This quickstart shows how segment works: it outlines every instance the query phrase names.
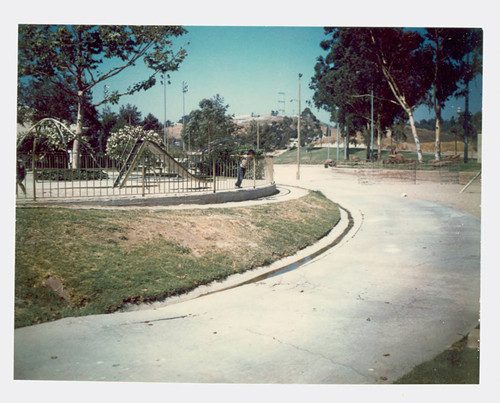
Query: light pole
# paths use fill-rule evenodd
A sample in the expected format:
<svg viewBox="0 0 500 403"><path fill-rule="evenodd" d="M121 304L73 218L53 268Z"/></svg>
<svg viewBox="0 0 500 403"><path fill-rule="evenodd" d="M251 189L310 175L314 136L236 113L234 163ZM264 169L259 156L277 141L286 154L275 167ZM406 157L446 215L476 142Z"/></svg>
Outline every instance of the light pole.
<svg viewBox="0 0 500 403"><path fill-rule="evenodd" d="M301 84L300 80L303 74L299 73L298 84L298 133L297 154L297 168L296 179L299 180L300 178L300 144L301 146L300 139L300 119L301 99Z"/></svg>
<svg viewBox="0 0 500 403"><path fill-rule="evenodd" d="M183 108L182 125L183 131L185 127L185 92L186 94L188 90L188 86L186 82L184 80L182 83L183 103ZM188 149L189 155L191 152L191 147L190 140L190 136L188 136Z"/></svg>
<svg viewBox="0 0 500 403"><path fill-rule="evenodd" d="M336 158L337 162L338 162L340 158L339 155L339 129L338 122L335 122L335 125L337 137L337 151Z"/></svg>
<svg viewBox="0 0 500 403"><path fill-rule="evenodd" d="M373 153L374 133L374 121L373 98L373 88L372 86L371 93L371 135L370 154L370 160L373 164Z"/></svg>
<svg viewBox="0 0 500 403"><path fill-rule="evenodd" d="M168 151L167 138L166 118L166 76L163 74L162 76L164 88L164 122L163 126L164 132L164 144L167 151Z"/></svg>

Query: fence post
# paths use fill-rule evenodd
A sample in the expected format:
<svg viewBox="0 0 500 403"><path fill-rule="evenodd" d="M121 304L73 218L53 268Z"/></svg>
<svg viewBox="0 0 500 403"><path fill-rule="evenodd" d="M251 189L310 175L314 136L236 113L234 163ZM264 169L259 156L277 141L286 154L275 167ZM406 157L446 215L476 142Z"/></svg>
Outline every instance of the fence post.
<svg viewBox="0 0 500 403"><path fill-rule="evenodd" d="M256 186L256 158L253 158L253 187L255 190Z"/></svg>
<svg viewBox="0 0 500 403"><path fill-rule="evenodd" d="M144 158L142 158L142 177L142 197L145 197L145 169Z"/></svg>
<svg viewBox="0 0 500 403"><path fill-rule="evenodd" d="M33 145L32 160L32 164L33 184L33 200L36 201L36 160L35 162L36 156L35 152L36 144L36 137L34 137Z"/></svg>
<svg viewBox="0 0 500 403"><path fill-rule="evenodd" d="M213 173L213 193L216 193L216 173L215 169L216 167L215 158L213 158L213 167L212 165Z"/></svg>

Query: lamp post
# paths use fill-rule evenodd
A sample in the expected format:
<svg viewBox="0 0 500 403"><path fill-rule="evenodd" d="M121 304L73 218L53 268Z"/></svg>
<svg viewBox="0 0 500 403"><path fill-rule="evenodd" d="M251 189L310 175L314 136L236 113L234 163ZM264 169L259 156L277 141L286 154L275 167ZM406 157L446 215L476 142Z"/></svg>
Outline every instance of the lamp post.
<svg viewBox="0 0 500 403"><path fill-rule="evenodd" d="M298 84L298 134L297 155L297 168L296 179L299 180L300 178L300 144L301 146L300 139L300 119L301 99L301 84L300 80L303 74L299 73Z"/></svg>
<svg viewBox="0 0 500 403"><path fill-rule="evenodd" d="M186 94L188 90L188 86L186 82L184 80L182 83L183 103L182 127L184 131L185 123L185 92ZM189 154L191 153L190 134L188 137L188 148Z"/></svg>
<svg viewBox="0 0 500 403"><path fill-rule="evenodd" d="M166 118L166 78L164 74L162 77L163 78L164 90L164 132L164 143L165 147L167 150L168 151L167 141L167 137Z"/></svg>
<svg viewBox="0 0 500 403"><path fill-rule="evenodd" d="M373 100L373 88L372 86L371 93L371 135L370 154L370 160L373 164L373 149L374 143L374 119Z"/></svg>

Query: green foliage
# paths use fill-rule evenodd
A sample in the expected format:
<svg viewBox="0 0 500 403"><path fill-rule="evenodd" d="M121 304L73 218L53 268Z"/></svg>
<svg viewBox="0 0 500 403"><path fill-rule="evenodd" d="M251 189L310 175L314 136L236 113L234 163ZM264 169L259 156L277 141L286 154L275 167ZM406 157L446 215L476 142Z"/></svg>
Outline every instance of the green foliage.
<svg viewBox="0 0 500 403"><path fill-rule="evenodd" d="M188 122L183 129L182 134L182 139L185 144L189 144L194 148L208 149L211 142L221 139L232 137L237 131L238 127L231 116L226 113L230 105L224 105L224 99L218 94L210 99L203 99L199 104L200 109L195 110L190 113Z"/></svg>
<svg viewBox="0 0 500 403"><path fill-rule="evenodd" d="M36 180L66 181L81 180L83 181L100 180L108 179L110 177L103 171L94 169L90 170L84 169L52 169L48 170L37 170Z"/></svg>
<svg viewBox="0 0 500 403"><path fill-rule="evenodd" d="M394 382L396 384L479 384L479 350L467 348L467 336L431 360L417 366L409 373L403 376Z"/></svg>
<svg viewBox="0 0 500 403"><path fill-rule="evenodd" d="M428 56L423 45L423 38L416 32L390 28L325 28L325 33L329 37L321 43L323 49L329 51L327 56L318 58L315 75L310 86L315 92L313 99L317 107L321 107L330 112L333 120L357 130L361 131L369 124L371 109L371 90L374 95L374 116L377 126L383 130L391 125L403 112L395 95L403 96L410 106L419 105L430 86L429 75L431 71Z"/></svg>
<svg viewBox="0 0 500 403"><path fill-rule="evenodd" d="M21 89L26 80L31 80L31 84L50 89L57 97L42 97L44 91L38 92L37 98L50 103L45 111L55 111L65 104L70 106L66 117L76 118L76 137L74 150L79 151L84 122L91 121L90 117L95 116L95 107L106 103L117 104L122 96L149 89L156 84L157 73L164 75L169 71L177 71L187 52L181 48L176 51L171 40L184 34L187 30L178 26L125 26L115 25L111 26L75 25L19 25L18 58L18 75ZM132 84L121 92L117 90L107 91L103 99L91 102L93 87L121 73L142 60L150 69L146 78ZM94 131L93 142L102 147L103 140Z"/></svg>

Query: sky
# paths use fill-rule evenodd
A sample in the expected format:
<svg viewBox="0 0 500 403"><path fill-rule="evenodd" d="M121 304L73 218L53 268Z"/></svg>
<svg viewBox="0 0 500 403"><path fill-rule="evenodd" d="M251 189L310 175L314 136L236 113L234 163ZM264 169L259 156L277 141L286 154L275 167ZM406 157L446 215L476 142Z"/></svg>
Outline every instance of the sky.
<svg viewBox="0 0 500 403"><path fill-rule="evenodd" d="M300 80L301 110L309 106L315 115L326 124L331 120L328 112L314 108L312 101L313 92L309 87L318 57L326 54L320 46L320 42L326 38L322 26L185 26L188 33L175 40L175 46L181 46L187 50L187 56L181 64L178 71L170 73L170 84L164 88L159 81L151 90L124 97L120 101L120 105L134 104L144 117L150 112L162 122L166 111L166 119L175 122L181 119L183 112L182 82L187 82L188 91L185 95L185 114L199 107L201 99L212 98L218 93L229 106L228 113L238 116L251 114L268 115L275 110L284 110L286 115L296 115L298 110L299 86L299 74L303 74ZM145 77L146 69L138 64L133 70L125 71L106 83L113 90L123 89L139 77ZM482 101L481 79L472 83L470 107L473 114L481 109ZM446 120L456 114L457 106L464 110L464 98L450 100L443 116ZM434 114L426 107L420 107L415 114L415 120L430 119ZM102 99L104 89L100 85L94 92L95 99ZM111 110L119 111L118 105Z"/></svg>

